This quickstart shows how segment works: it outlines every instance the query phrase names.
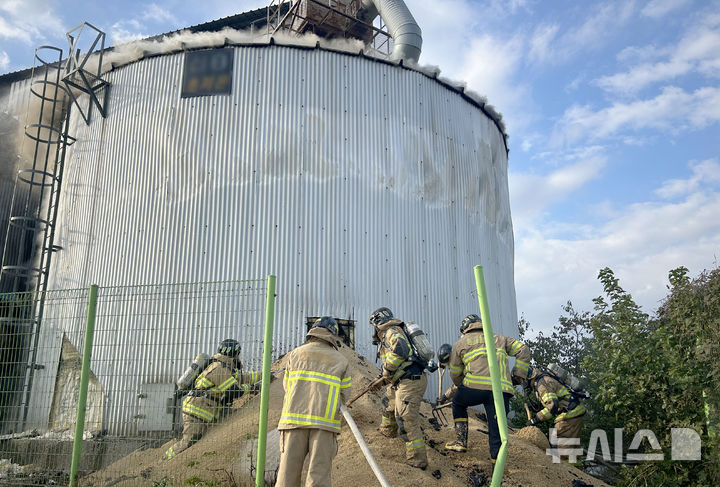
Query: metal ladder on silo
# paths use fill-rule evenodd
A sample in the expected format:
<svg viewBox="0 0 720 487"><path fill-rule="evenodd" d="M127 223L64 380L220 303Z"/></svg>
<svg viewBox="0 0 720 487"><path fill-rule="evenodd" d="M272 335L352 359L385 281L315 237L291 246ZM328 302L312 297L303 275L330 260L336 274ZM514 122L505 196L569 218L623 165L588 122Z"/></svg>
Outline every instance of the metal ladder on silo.
<svg viewBox="0 0 720 487"><path fill-rule="evenodd" d="M28 168L18 170L16 178L4 247L0 279L3 291L14 293L23 292L28 294L15 294L13 300L6 300L0 323L6 336L11 334L15 338L4 351L12 361L9 378L3 378L3 396L0 400L0 408L10 408L15 425L22 427L26 414L26 408L37 359L37 340L49 270L51 253L58 249L53 242L66 148L75 140L68 136L69 104L66 90L60 83L63 50L49 46L40 46L35 53L36 62L31 75L30 99L28 103L28 121L31 121L30 107L39 104L36 118L25 126L25 136L31 141L32 161ZM43 58L47 53L56 54L58 59L49 61ZM8 392L20 390L22 380L22 393L11 398Z"/></svg>
<svg viewBox="0 0 720 487"><path fill-rule="evenodd" d="M84 22L66 34L71 49L68 58L63 64L62 50L51 46L42 46L36 49L35 60L31 79L35 79L38 60L41 72L37 80L31 82L31 92L40 102L36 123L25 125L25 135L34 142L32 168L18 171L11 207L11 214L6 237L0 274L0 288L14 292L27 290L32 292L11 309L5 310L5 317L0 317L2 327L16 327L20 332L20 337L15 344L16 367L18 371L15 382L23 381L20 397L6 398L6 386L0 399L0 409L12 405L15 425L24 428L27 418L30 397L35 370L43 368L37 362L38 347L52 254L61 249L54 241L67 147L76 141L69 135L70 109L74 103L85 122L89 125L91 109L94 105L104 119L106 115L105 104L97 95L109 85L101 76L105 33L88 23ZM95 37L86 54L81 57L79 46L80 35L86 28L94 31ZM84 110L75 92L88 94L88 104ZM47 61L40 56L47 51L57 53L57 61ZM16 198L24 186L26 195L20 197L20 206L16 208ZM90 70L87 65L96 63L98 68ZM97 51L99 55L93 60L91 55ZM13 249L17 250L13 260ZM42 245L38 248L38 239Z"/></svg>

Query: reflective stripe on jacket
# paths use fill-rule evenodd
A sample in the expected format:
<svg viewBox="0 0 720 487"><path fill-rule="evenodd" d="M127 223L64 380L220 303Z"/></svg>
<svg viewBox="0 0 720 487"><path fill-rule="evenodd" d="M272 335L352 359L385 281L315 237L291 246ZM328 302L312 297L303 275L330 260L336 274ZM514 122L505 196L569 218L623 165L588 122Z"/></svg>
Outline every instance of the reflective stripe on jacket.
<svg viewBox="0 0 720 487"><path fill-rule="evenodd" d="M247 392L251 383L256 382L262 377L262 372L252 372L242 373L234 367L234 362L232 358L219 354L214 354L212 363L196 378L192 392L183 401L182 412L208 422L214 421L220 409L220 402L225 396L233 391ZM202 394L192 395L196 392Z"/></svg>
<svg viewBox="0 0 720 487"><path fill-rule="evenodd" d="M281 416L278 426L279 430L302 428L316 428L338 433L341 429L340 419L337 414L340 402L346 400L351 384L348 367L348 360L327 340L313 336L304 344L290 352L286 360L285 373L283 383L285 394ZM328 332L328 337L335 336Z"/></svg>
<svg viewBox="0 0 720 487"><path fill-rule="evenodd" d="M545 407L537 413L536 419L540 421L546 421L557 415L554 422L581 416L586 413L585 407L579 402L569 410L567 409L571 406L572 394L563 384L553 378L543 374L541 377L533 381L537 397Z"/></svg>
<svg viewBox="0 0 720 487"><path fill-rule="evenodd" d="M469 325L465 333L453 346L448 367L451 378L456 385L463 385L469 388L485 390L491 390L492 386L482 325L479 321ZM530 357L530 350L526 345L516 339L499 335L494 335L501 385L504 393L514 394L514 390L509 365L509 356L516 356L516 369L527 373Z"/></svg>
<svg viewBox="0 0 720 487"><path fill-rule="evenodd" d="M404 374L406 369L414 363L414 358L413 349L409 341L402 328L403 321L392 319L377 327L378 333L381 343L379 354L382 363L383 375L391 377L391 382L395 382Z"/></svg>

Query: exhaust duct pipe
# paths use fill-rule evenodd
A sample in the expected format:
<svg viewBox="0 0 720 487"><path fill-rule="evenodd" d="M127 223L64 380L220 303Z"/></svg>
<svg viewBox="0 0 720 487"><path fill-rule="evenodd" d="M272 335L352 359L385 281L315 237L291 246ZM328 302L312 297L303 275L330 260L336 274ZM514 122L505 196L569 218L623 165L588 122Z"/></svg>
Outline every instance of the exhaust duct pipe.
<svg viewBox="0 0 720 487"><path fill-rule="evenodd" d="M421 53L422 41L422 32L403 0L362 0L362 7L358 15L359 19L370 24L379 13L394 41L394 48L390 58L393 62L400 60L418 62Z"/></svg>

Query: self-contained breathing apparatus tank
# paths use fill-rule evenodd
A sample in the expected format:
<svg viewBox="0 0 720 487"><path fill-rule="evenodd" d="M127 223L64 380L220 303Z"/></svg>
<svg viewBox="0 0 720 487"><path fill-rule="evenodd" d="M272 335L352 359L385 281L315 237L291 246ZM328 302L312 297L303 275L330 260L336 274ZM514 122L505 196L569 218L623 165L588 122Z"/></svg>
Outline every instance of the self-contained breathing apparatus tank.
<svg viewBox="0 0 720 487"><path fill-rule="evenodd" d="M207 366L211 360L211 356L204 353L199 353L189 366L185 370L177 381L176 384L179 390L183 391L192 389L196 378Z"/></svg>
<svg viewBox="0 0 720 487"><path fill-rule="evenodd" d="M434 352L425 333L423 331L416 323L412 322L404 322L406 333L411 343L415 349L420 359L427 363L431 361L434 357Z"/></svg>
<svg viewBox="0 0 720 487"><path fill-rule="evenodd" d="M549 373L557 378L558 380L572 391L580 395L585 395L589 396L585 390L582 382L559 365L554 363L549 363L546 368Z"/></svg>

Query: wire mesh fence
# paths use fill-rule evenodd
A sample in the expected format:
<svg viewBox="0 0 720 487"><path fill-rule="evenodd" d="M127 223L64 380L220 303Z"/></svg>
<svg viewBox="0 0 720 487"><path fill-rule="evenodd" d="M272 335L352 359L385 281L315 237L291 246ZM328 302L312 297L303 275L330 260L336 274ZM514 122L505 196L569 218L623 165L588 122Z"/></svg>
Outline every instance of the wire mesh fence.
<svg viewBox="0 0 720 487"><path fill-rule="evenodd" d="M0 394L0 485L68 485L83 362L83 357L90 356L81 458L76 485L104 485L120 478L148 478L142 458L163 462L171 446L177 458L182 455L184 437L193 442L219 424L228 422L235 416L244 416L244 421L232 420L232 435L250 438L258 435L257 409L250 414L236 414L258 388L262 361L267 283L263 280L242 281L99 288L93 324L88 318L88 289L49 291L43 294L21 293L0 295L0 353L2 357L2 390ZM203 374L179 387L177 382L195 360L205 365ZM220 343L228 338L237 341L241 350L238 359L217 353ZM85 351L88 329L92 329L92 347Z"/></svg>

